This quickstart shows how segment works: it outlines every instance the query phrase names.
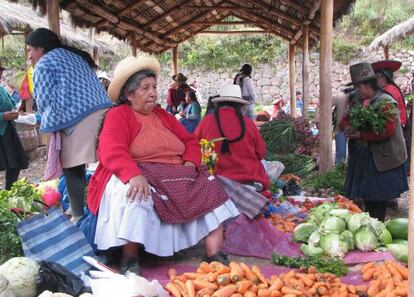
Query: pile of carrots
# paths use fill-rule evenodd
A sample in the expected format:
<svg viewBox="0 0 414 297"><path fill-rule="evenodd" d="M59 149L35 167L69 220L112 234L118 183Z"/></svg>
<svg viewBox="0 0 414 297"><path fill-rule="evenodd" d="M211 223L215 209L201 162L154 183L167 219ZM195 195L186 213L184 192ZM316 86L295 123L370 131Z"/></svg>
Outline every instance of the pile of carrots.
<svg viewBox="0 0 414 297"><path fill-rule="evenodd" d="M364 281L371 281L370 286L367 292L369 297L403 297L408 296L408 269L404 266L396 262L392 261L385 261L384 263L378 264L371 262L364 265L361 269L362 276Z"/></svg>
<svg viewBox="0 0 414 297"><path fill-rule="evenodd" d="M354 202L340 195L336 195L334 198L335 202L336 205L341 208L347 209L352 213L361 213L362 211Z"/></svg>
<svg viewBox="0 0 414 297"><path fill-rule="evenodd" d="M293 232L296 225L300 223L300 219L295 216L296 215L290 214L286 216L285 216L278 214L273 213L269 215L269 219L273 226L278 230L284 232Z"/></svg>
<svg viewBox="0 0 414 297"><path fill-rule="evenodd" d="M173 297L281 297L356 297L363 296L367 290L367 286L356 286L343 284L337 276L327 273L318 273L316 269L312 267L305 271L295 272L294 270L267 279L257 266L250 267L243 263L231 262L228 267L218 262L214 262L210 263L202 262L195 273L185 273L181 275L177 275L175 269L170 269L169 274L170 281L165 287Z"/></svg>

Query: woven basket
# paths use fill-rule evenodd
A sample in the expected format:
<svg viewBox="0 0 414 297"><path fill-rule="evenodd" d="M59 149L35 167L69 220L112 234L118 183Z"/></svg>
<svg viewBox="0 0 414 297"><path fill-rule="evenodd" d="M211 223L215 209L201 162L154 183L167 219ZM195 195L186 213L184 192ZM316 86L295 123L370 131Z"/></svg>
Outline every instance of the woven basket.
<svg viewBox="0 0 414 297"><path fill-rule="evenodd" d="M33 150L37 148L39 144L38 135L36 130L36 126L28 125L26 124L16 123L16 129L19 137L22 143L23 147L26 152L29 151Z"/></svg>

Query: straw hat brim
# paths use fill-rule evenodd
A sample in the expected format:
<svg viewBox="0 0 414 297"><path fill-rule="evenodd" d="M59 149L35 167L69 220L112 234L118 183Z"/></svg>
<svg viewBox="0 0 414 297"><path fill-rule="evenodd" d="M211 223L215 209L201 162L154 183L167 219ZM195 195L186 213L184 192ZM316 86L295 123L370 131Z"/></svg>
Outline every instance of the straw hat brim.
<svg viewBox="0 0 414 297"><path fill-rule="evenodd" d="M222 96L224 97L219 97L212 99L213 104L214 103L227 102L232 102L241 104L245 105L249 105L252 104L248 101L240 98L234 97Z"/></svg>
<svg viewBox="0 0 414 297"><path fill-rule="evenodd" d="M143 70L150 70L155 73L157 80L160 74L160 65L158 61L154 58L150 57L143 57L139 58L133 57L127 57L119 63L116 67L114 71L114 75L110 84L108 88L108 96L113 102L117 103L119 99L121 90L129 78L136 73Z"/></svg>

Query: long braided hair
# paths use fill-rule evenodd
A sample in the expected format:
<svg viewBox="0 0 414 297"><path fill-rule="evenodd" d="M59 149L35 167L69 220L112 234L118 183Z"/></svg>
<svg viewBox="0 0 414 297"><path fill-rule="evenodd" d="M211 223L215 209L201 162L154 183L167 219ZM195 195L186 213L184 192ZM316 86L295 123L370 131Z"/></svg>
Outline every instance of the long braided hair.
<svg viewBox="0 0 414 297"><path fill-rule="evenodd" d="M243 139L245 135L246 131L246 127L244 118L243 117L242 108L242 104L238 103L230 102L220 102L214 108L214 116L220 133L221 137L225 138L222 143L221 149L221 153L226 154L224 153L228 153L231 154L230 147L230 143L235 143ZM219 114L220 109L224 107L230 107L234 109L238 118L241 129L241 133L240 134L237 138L233 139L228 139L224 133L222 126L222 125Z"/></svg>

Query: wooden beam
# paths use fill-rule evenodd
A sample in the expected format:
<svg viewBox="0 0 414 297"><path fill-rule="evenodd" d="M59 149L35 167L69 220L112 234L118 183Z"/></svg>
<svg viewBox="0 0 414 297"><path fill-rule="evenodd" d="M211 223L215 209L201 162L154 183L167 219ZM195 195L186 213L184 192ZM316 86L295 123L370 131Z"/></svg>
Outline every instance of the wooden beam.
<svg viewBox="0 0 414 297"><path fill-rule="evenodd" d="M296 79L295 58L295 45L289 44L288 52L289 68L289 88L290 108L290 114L292 117L296 117Z"/></svg>
<svg viewBox="0 0 414 297"><path fill-rule="evenodd" d="M172 46L176 45L172 42L159 36L158 34L147 29L144 30L142 26L136 23L132 23L121 18L117 16L105 8L99 5L93 3L88 0L77 0L77 3L86 8L91 12L107 20L116 26L128 32L135 32L149 39L158 44L165 46ZM58 0L53 0L53 1L57 1ZM52 0L48 0L48 1L52 1Z"/></svg>
<svg viewBox="0 0 414 297"><path fill-rule="evenodd" d="M60 12L59 1L57 0L46 0L47 10L47 14L49 29L56 33L58 35L60 35Z"/></svg>
<svg viewBox="0 0 414 297"><path fill-rule="evenodd" d="M269 32L268 31L260 30L241 30L237 31L202 31L198 34L215 34L219 35L236 34L269 34Z"/></svg>
<svg viewBox="0 0 414 297"><path fill-rule="evenodd" d="M308 115L309 103L310 99L309 84L309 27L310 26L306 25L304 27L302 47L303 58L302 69L302 79L303 107L303 112L306 117Z"/></svg>
<svg viewBox="0 0 414 297"><path fill-rule="evenodd" d="M93 48L93 52L92 57L96 65L99 65L99 51L97 46L94 46Z"/></svg>
<svg viewBox="0 0 414 297"><path fill-rule="evenodd" d="M227 5L223 6L218 5L210 6L205 6L196 5L192 6L187 6L183 7L183 9L188 10L233 10L252 11L260 11L260 8L256 7L251 7L235 6L231 6Z"/></svg>
<svg viewBox="0 0 414 297"><path fill-rule="evenodd" d="M414 156L414 130L412 130L411 139L411 156L410 177L411 175L410 182L409 193L408 197L409 201L409 208L408 206L409 214L408 239L408 267L409 271L408 280L408 296L414 296L414 178L412 178L414 175L414 168L413 164ZM414 125L414 116L413 118L413 123ZM414 91L413 89L412 93L413 95Z"/></svg>
<svg viewBox="0 0 414 297"><path fill-rule="evenodd" d="M325 172L332 168L332 104L332 57L333 31L333 14L334 0L321 0L321 12L320 47L320 93L319 97L320 115L320 128L319 149L320 159L319 168L321 173Z"/></svg>
<svg viewBox="0 0 414 297"><path fill-rule="evenodd" d="M178 46L172 48L172 74L175 75L178 73Z"/></svg>
<svg viewBox="0 0 414 297"><path fill-rule="evenodd" d="M170 15L172 13L178 10L179 10L185 5L191 4L195 0L183 0L182 2L165 11L165 12L160 15L157 16L145 24L143 28L147 28L149 27L158 21L162 20L166 17Z"/></svg>
<svg viewBox="0 0 414 297"><path fill-rule="evenodd" d="M389 60L389 49L388 45L387 45L383 47L384 55L385 60Z"/></svg>
<svg viewBox="0 0 414 297"><path fill-rule="evenodd" d="M253 25L256 23L249 21L229 21L217 22L208 21L204 22L195 22L192 24L197 25L207 25L211 26L216 25Z"/></svg>
<svg viewBox="0 0 414 297"><path fill-rule="evenodd" d="M125 15L129 12L137 8L149 0L135 0L135 3L131 5L126 7L119 12L118 15L120 16Z"/></svg>

